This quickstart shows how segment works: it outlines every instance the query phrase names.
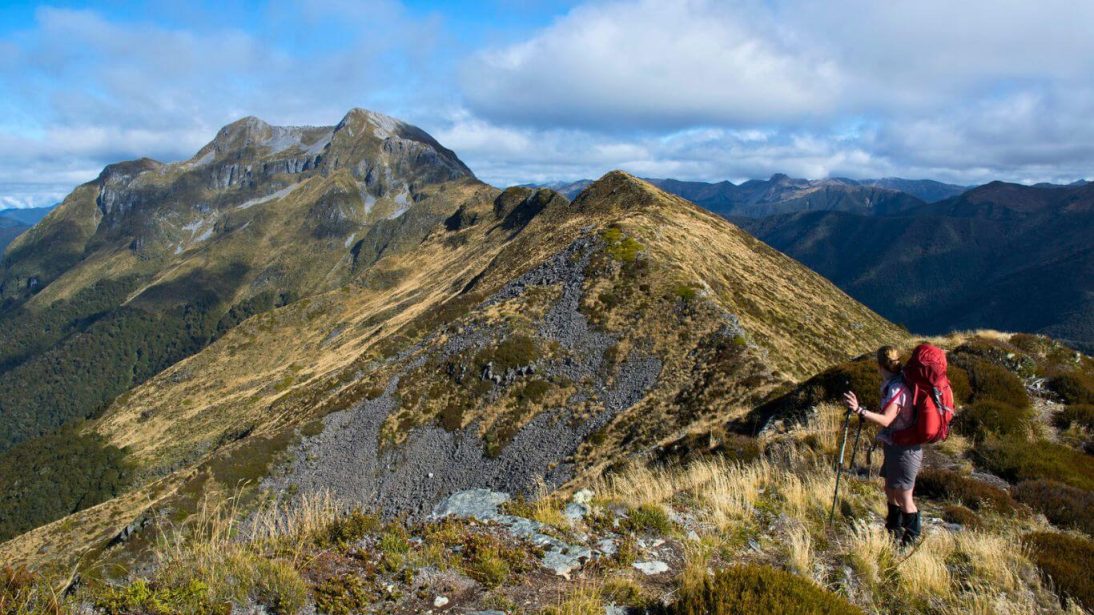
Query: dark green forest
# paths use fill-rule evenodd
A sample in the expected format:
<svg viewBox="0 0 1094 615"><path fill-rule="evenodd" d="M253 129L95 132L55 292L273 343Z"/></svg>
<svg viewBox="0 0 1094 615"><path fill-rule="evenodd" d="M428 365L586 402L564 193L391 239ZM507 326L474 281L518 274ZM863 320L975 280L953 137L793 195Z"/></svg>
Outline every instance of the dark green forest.
<svg viewBox="0 0 1094 615"><path fill-rule="evenodd" d="M0 456L0 542L64 516L107 500L123 492L130 476L123 451L107 444L97 435L82 435L73 426L15 447Z"/></svg>

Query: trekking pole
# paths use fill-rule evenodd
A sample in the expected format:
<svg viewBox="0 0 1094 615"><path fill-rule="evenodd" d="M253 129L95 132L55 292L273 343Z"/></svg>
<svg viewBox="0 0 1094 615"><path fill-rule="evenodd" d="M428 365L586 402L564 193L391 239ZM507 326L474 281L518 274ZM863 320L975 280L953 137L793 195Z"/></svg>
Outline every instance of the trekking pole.
<svg viewBox="0 0 1094 615"><path fill-rule="evenodd" d="M877 440L875 439L866 450L866 463L867 471L866 476L869 480L875 478L872 461L872 457L878 446Z"/></svg>
<svg viewBox="0 0 1094 615"><path fill-rule="evenodd" d="M851 415L851 411L849 409L845 415L841 431L841 435L838 455L835 468L836 474L835 486L832 505L828 519L829 524L832 522L837 505L840 480L842 474L844 457L848 434Z"/></svg>
<svg viewBox="0 0 1094 615"><path fill-rule="evenodd" d="M864 419L860 414L852 448L852 452L848 469L854 474L855 462L863 428Z"/></svg>

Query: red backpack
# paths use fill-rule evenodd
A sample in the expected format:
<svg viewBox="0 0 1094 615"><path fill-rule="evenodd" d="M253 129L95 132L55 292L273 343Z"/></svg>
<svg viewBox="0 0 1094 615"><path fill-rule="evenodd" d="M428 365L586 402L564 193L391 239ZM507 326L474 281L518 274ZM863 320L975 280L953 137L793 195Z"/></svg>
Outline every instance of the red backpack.
<svg viewBox="0 0 1094 615"><path fill-rule="evenodd" d="M954 415L954 400L952 390L947 375L947 362L945 352L937 347L925 343L916 347L903 370L902 377L912 396L914 425L892 434L892 439L895 444L904 446L927 443L938 443L948 438L950 424Z"/></svg>

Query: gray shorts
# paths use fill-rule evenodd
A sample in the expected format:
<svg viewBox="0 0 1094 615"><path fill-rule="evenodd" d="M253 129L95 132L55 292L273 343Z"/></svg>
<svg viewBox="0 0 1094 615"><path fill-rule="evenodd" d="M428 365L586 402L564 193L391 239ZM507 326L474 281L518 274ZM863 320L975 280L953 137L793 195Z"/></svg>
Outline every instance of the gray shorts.
<svg viewBox="0 0 1094 615"><path fill-rule="evenodd" d="M923 454L922 445L904 446L885 444L883 464L881 470L881 475L885 477L885 486L892 489L909 490L914 488L916 477L922 465Z"/></svg>

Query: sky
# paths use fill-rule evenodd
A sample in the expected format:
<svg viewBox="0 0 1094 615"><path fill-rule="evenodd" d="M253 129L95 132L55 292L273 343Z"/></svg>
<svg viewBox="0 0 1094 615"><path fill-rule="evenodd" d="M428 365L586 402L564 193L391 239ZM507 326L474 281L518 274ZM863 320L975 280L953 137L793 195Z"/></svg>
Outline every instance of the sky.
<svg viewBox="0 0 1094 615"><path fill-rule="evenodd" d="M0 208L50 205L113 162L147 156L166 162L189 159L222 126L248 114L278 125L334 125L353 106L381 111L420 126L458 154L483 180L496 185L595 178L616 167L647 177L736 182L783 173L798 177L925 178L970 185L992 180L1069 182L1094 175L1094 2L1079 0L826 0L600 0L557 2L542 0L345 0L39 3L7 0L0 3Z"/></svg>

